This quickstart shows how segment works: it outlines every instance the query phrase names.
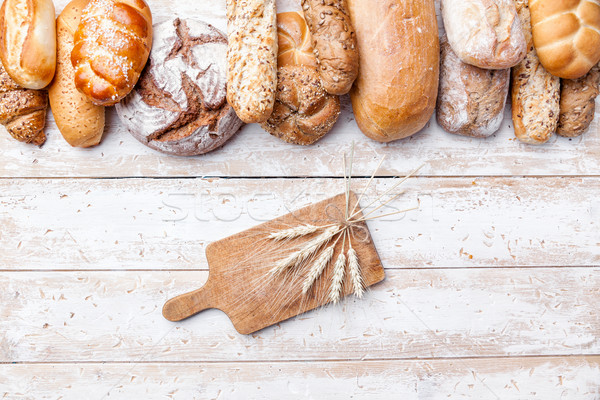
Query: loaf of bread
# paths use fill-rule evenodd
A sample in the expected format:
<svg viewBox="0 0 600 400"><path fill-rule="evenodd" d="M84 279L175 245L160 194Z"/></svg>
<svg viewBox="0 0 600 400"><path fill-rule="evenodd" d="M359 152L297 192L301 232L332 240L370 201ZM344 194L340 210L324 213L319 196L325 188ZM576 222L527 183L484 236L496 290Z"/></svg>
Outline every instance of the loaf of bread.
<svg viewBox="0 0 600 400"><path fill-rule="evenodd" d="M4 125L10 135L17 140L23 142L42 146L46 139L44 131L46 114L48 103L47 92L43 90L25 89L16 84L0 63L0 124Z"/></svg>
<svg viewBox="0 0 600 400"><path fill-rule="evenodd" d="M548 73L540 63L536 53L531 35L530 14L527 4L528 0L516 0L517 11L522 22L525 36L528 47L528 52L525 59L512 69L512 117L515 135L520 141L531 144L541 144L547 142L556 131L559 115L560 85L560 79Z"/></svg>
<svg viewBox="0 0 600 400"><path fill-rule="evenodd" d="M74 39L74 45L71 55L72 64L75 71L75 86L95 104L107 106L115 104L127 95L134 87L147 61L152 42L152 19L149 7L143 0L91 0L83 11Z"/></svg>
<svg viewBox="0 0 600 400"><path fill-rule="evenodd" d="M454 51L463 62L482 68L491 69L505 69L514 66L524 58L526 53L526 44L521 24L517 15L514 0L441 0L441 6L442 16L449 43Z"/></svg>
<svg viewBox="0 0 600 400"><path fill-rule="evenodd" d="M227 79L227 99L241 120L247 123L263 122L269 117L273 110L277 85L277 53L276 0L227 0L228 51L227 58L228 62Z"/></svg>
<svg viewBox="0 0 600 400"><path fill-rule="evenodd" d="M434 111L438 88L439 70L439 46L437 20L433 0L347 0L352 23L356 33L359 52L359 72L350 94L356 122L363 133L376 141L387 142L409 136L421 130L430 119Z"/></svg>
<svg viewBox="0 0 600 400"><path fill-rule="evenodd" d="M66 6L57 19L56 23L57 39L57 63L55 77L48 90L49 94L50 105L58 128L67 142L73 146L80 147L89 147L98 144L102 137L105 121L105 112L104 107L94 105L88 98L76 89L74 81L74 72L71 60L71 52L73 48L73 37L79 23L80 16L83 9L87 5L87 0L73 0Z"/></svg>
<svg viewBox="0 0 600 400"><path fill-rule="evenodd" d="M474 137L486 137L491 135L499 129L503 119L504 110L509 89L510 77L510 69L496 70L482 69L463 62L455 53L448 42L442 40L441 47L441 59L440 86L438 96L436 117L438 122L447 132Z"/></svg>
<svg viewBox="0 0 600 400"><path fill-rule="evenodd" d="M7 72L16 83L24 88L39 89L46 87L51 81L54 75L56 62L56 47L55 12L52 0L5 0L0 9L0 58Z"/></svg>
<svg viewBox="0 0 600 400"><path fill-rule="evenodd" d="M314 51L319 67L319 72L324 90L331 94L340 95L348 93L358 74L358 50L356 42L356 35L352 25L345 0L302 0L302 7L304 15L311 33Z"/></svg>
<svg viewBox="0 0 600 400"><path fill-rule="evenodd" d="M303 65L315 68L319 67L313 50L311 35L306 22L302 15L297 12L286 12L277 14L278 44L278 49L277 66L280 67L292 65Z"/></svg>
<svg viewBox="0 0 600 400"><path fill-rule="evenodd" d="M595 112L595 99L600 93L600 69L597 64L584 76L575 80L561 80L560 111L557 134L567 137L575 137L584 133L589 127L594 118Z"/></svg>
<svg viewBox="0 0 600 400"><path fill-rule="evenodd" d="M600 1L596 0L530 0L529 5L531 16L533 39L540 61L547 71L556 76L567 79L576 79L581 77L600 61Z"/></svg>
<svg viewBox="0 0 600 400"><path fill-rule="evenodd" d="M221 146L238 131L242 123L226 100L227 40L225 35L210 25L198 20L177 18L154 25L154 41L149 63L132 93L115 106L121 122L137 140L151 148L169 154L184 156L190 156L206 153Z"/></svg>

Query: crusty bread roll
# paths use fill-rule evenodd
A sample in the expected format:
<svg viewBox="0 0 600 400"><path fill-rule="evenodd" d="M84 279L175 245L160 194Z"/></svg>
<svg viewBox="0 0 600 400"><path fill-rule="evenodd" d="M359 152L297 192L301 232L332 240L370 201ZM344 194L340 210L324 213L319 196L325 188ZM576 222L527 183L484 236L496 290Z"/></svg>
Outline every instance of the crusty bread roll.
<svg viewBox="0 0 600 400"><path fill-rule="evenodd" d="M524 58L526 53L526 44L521 24L518 18L513 0L441 0L441 6L442 16L449 43L454 51L463 62L482 68L491 69L505 69L514 66Z"/></svg>
<svg viewBox="0 0 600 400"><path fill-rule="evenodd" d="M319 72L324 90L331 94L340 95L348 93L358 73L358 51L356 43L356 35L347 10L346 0L302 0L302 7L306 21L310 29L315 55L319 64Z"/></svg>
<svg viewBox="0 0 600 400"><path fill-rule="evenodd" d="M303 65L318 68L317 60L313 51L311 35L306 22L302 15L297 12L285 12L277 14L278 44L278 49L277 66L280 67L291 65Z"/></svg>
<svg viewBox="0 0 600 400"><path fill-rule="evenodd" d="M531 35L530 15L526 0L516 0L517 11L522 22L524 32L528 47L528 52L525 59L512 69L512 117L515 135L520 141L530 144L541 144L547 142L552 136L556 130L559 116L560 79L548 73L540 63L536 53Z"/></svg>
<svg viewBox="0 0 600 400"><path fill-rule="evenodd" d="M7 72L16 83L24 88L39 89L46 87L51 81L54 75L56 62L56 47L55 12L52 0L5 0L0 9L0 57Z"/></svg>
<svg viewBox="0 0 600 400"><path fill-rule="evenodd" d="M74 45L71 55L71 59L75 73L75 86L95 104L107 106L115 104L127 95L134 87L147 61L152 43L152 17L148 5L142 0L91 0L82 12L80 23L74 37Z"/></svg>
<svg viewBox="0 0 600 400"><path fill-rule="evenodd" d="M105 121L105 107L95 105L76 89L74 82L74 71L71 62L71 52L73 48L73 37L79 23L80 15L89 0L73 0L66 6L57 19L57 65L54 79L48 90L51 108L58 128L67 142L73 146L80 147L89 147L98 144L102 137Z"/></svg>
<svg viewBox="0 0 600 400"><path fill-rule="evenodd" d="M15 83L0 63L0 124L4 125L11 136L20 142L31 143L40 146L45 142L46 138L44 131L46 115L48 104L48 96L46 90L27 89L21 87Z"/></svg>
<svg viewBox="0 0 600 400"><path fill-rule="evenodd" d="M584 76L575 80L561 80L560 111L557 134L566 137L575 137L584 133L589 127L594 118L596 98L600 93L600 67L596 65Z"/></svg>
<svg viewBox="0 0 600 400"><path fill-rule="evenodd" d="M464 63L455 53L448 42L442 40L441 47L441 59L440 86L438 96L436 117L439 124L448 132L461 135L476 137L486 137L491 135L500 128L509 88L510 76L510 69L497 70L483 69Z"/></svg>
<svg viewBox="0 0 600 400"><path fill-rule="evenodd" d="M542 65L553 75L567 79L576 79L581 77L600 61L600 1L596 0L529 0L529 6L530 10L534 45Z"/></svg>
<svg viewBox="0 0 600 400"><path fill-rule="evenodd" d="M423 128L432 116L436 102L439 74L439 46L437 22L433 0L348 0L350 14L357 38L359 53L359 74L350 93L356 122L363 133L374 140L386 142L410 136Z"/></svg>
<svg viewBox="0 0 600 400"><path fill-rule="evenodd" d="M242 121L249 123L263 122L269 117L273 110L277 85L277 53L276 0L227 0L227 10L228 44L227 99Z"/></svg>

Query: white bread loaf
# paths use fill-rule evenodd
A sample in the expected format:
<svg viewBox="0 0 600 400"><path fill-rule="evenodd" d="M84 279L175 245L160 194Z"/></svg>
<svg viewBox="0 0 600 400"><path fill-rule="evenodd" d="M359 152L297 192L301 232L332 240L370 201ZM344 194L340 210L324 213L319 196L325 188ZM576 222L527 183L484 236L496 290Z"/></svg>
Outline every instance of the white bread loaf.
<svg viewBox="0 0 600 400"><path fill-rule="evenodd" d="M539 59L548 72L556 76L566 79L576 79L586 74L595 65L600 61L600 0L530 0L529 5L531 16L533 39Z"/></svg>
<svg viewBox="0 0 600 400"><path fill-rule="evenodd" d="M437 21L433 0L349 0L348 4L351 18L356 34L359 53L359 72L350 94L356 122L364 135L381 142L387 142L407 137L421 130L432 116L436 103L439 75L439 43Z"/></svg>
<svg viewBox="0 0 600 400"><path fill-rule="evenodd" d="M463 62L485 69L505 69L514 66L524 58L526 53L526 45L521 23L517 15L514 0L441 0L441 6L442 16L449 43L454 51Z"/></svg>

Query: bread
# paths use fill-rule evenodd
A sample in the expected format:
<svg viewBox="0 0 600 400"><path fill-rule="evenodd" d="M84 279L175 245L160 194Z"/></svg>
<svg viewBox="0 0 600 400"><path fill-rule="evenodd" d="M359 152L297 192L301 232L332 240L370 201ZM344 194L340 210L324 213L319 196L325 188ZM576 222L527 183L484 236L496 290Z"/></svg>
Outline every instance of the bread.
<svg viewBox="0 0 600 400"><path fill-rule="evenodd" d="M285 12L277 14L278 44L278 49L277 66L280 67L291 65L304 65L316 68L318 67L317 60L313 51L311 35L306 22L302 15L297 12Z"/></svg>
<svg viewBox="0 0 600 400"><path fill-rule="evenodd" d="M227 58L228 63L227 78L227 100L242 120L247 123L264 122L272 113L275 100L275 93L277 85L277 48L276 5L276 0L227 0L228 51Z"/></svg>
<svg viewBox="0 0 600 400"><path fill-rule="evenodd" d="M549 74L540 63L533 45L530 27L530 15L526 0L516 0L517 10L523 25L526 41L528 45L528 52L525 59L512 69L512 117L516 137L523 142L531 144L542 144L549 140L556 131L559 115L560 79Z"/></svg>
<svg viewBox="0 0 600 400"><path fill-rule="evenodd" d="M11 136L20 142L30 143L41 146L46 141L46 136L44 132L46 113L48 104L47 93L45 90L25 89L16 84L0 63L0 124L4 125Z"/></svg>
<svg viewBox="0 0 600 400"><path fill-rule="evenodd" d="M337 95L342 95L348 93L358 74L358 52L355 32L347 10L346 0L302 0L302 7L304 15L311 33L314 51L319 65L319 72L322 84L326 92Z"/></svg>
<svg viewBox="0 0 600 400"><path fill-rule="evenodd" d="M434 111L438 88L439 68L439 46L437 22L433 0L347 0L352 23L356 32L359 55L359 72L350 94L356 122L363 133L376 141L387 142L409 136L421 130L430 119Z"/></svg>
<svg viewBox="0 0 600 400"><path fill-rule="evenodd" d="M154 25L154 41L149 62L133 92L115 107L122 123L136 139L153 149L173 155L188 156L206 153L222 145L240 129L242 123L226 100L227 41L226 36L215 28L203 22L189 19L181 20L177 19Z"/></svg>
<svg viewBox="0 0 600 400"><path fill-rule="evenodd" d="M442 16L449 43L454 51L463 62L482 68L491 69L505 69L514 66L524 58L526 53L526 44L521 24L517 15L514 0L441 0L441 6Z"/></svg>
<svg viewBox="0 0 600 400"><path fill-rule="evenodd" d="M581 77L600 61L600 1L596 0L530 0L529 5L531 16L533 39L539 58L543 66L553 75L567 79L576 79Z"/></svg>
<svg viewBox="0 0 600 400"><path fill-rule="evenodd" d="M567 137L575 137L581 135L587 130L594 118L595 112L595 100L600 92L599 88L600 84L600 69L597 64L585 76L575 80L561 80L560 111L557 134Z"/></svg>
<svg viewBox="0 0 600 400"><path fill-rule="evenodd" d="M134 87L147 61L152 42L152 18L149 7L143 0L91 0L82 12L81 19L74 37L74 45L71 55L72 64L75 71L75 86L95 104L107 106L115 104L127 95Z"/></svg>
<svg viewBox="0 0 600 400"><path fill-rule="evenodd" d="M46 87L51 81L54 75L56 62L56 47L55 12L52 0L5 0L0 9L0 58L7 72L16 83L24 88L39 89Z"/></svg>
<svg viewBox="0 0 600 400"><path fill-rule="evenodd" d="M74 82L74 72L70 58L73 47L73 37L79 23L81 12L87 3L87 0L72 0L63 10L56 21L57 41L57 61L55 77L48 89L50 104L57 126L66 141L73 146L80 147L90 147L98 144L102 137L105 121L105 112L104 107L95 105L76 89Z"/></svg>
<svg viewBox="0 0 600 400"><path fill-rule="evenodd" d="M438 122L447 132L474 137L486 137L491 135L499 129L503 119L503 114L509 89L510 77L510 69L496 70L482 69L462 62L452 49L448 42L442 40L441 47L441 60L440 85L438 96L436 117Z"/></svg>

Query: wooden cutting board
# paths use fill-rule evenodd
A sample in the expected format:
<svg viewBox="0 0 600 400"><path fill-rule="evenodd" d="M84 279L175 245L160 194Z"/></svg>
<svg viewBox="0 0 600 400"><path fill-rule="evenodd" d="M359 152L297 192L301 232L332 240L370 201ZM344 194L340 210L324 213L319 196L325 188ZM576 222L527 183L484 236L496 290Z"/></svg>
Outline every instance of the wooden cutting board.
<svg viewBox="0 0 600 400"><path fill-rule="evenodd" d="M239 333L248 334L328 303L328 296L333 264L342 248L342 240L338 240L332 261L309 293L303 296L301 288L309 266L286 275L269 275L270 271L276 261L284 258L319 233L285 242L278 242L268 238L269 233L303 224L322 225L330 224L342 215L345 209L345 193L301 209L245 231L210 244L205 251L209 266L209 279L202 288L176 297L166 302L163 308L163 316L170 321L179 321L206 309L213 308L219 309L226 313ZM384 270L366 224L362 221L351 240L360 260L365 288L384 280ZM344 296L353 292L347 270L343 291ZM350 191L350 205L356 204L356 195ZM344 251L348 249L347 242Z"/></svg>

